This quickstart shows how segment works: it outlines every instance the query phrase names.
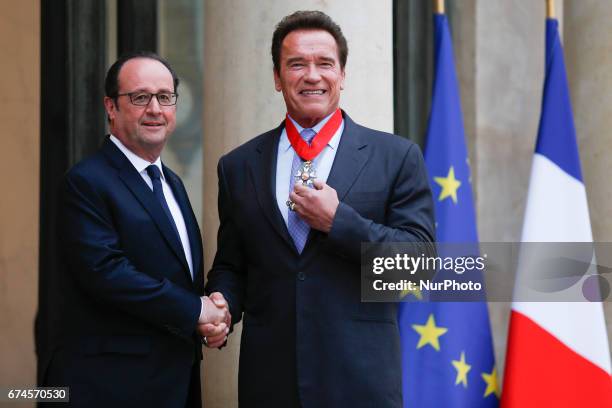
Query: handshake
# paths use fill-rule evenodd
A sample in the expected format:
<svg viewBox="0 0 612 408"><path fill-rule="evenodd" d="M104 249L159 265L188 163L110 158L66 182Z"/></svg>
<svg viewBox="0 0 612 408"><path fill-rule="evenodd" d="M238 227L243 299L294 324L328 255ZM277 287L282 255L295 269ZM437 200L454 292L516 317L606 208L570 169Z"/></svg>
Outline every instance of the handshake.
<svg viewBox="0 0 612 408"><path fill-rule="evenodd" d="M215 292L210 295L201 297L202 303L202 311L198 323L197 330L201 337L203 344L210 348L215 348L222 347L226 343L231 323L231 315L229 311L228 303L220 292Z"/></svg>

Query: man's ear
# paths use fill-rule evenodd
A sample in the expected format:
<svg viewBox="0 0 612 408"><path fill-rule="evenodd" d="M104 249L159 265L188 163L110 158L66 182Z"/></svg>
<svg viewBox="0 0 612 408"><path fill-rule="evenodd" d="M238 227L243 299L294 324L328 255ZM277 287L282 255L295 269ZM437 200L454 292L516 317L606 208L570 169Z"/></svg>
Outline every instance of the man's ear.
<svg viewBox="0 0 612 408"><path fill-rule="evenodd" d="M277 92L279 92L283 89L282 88L281 82L279 74L275 68L273 68L273 72L274 78L275 88Z"/></svg>
<svg viewBox="0 0 612 408"><path fill-rule="evenodd" d="M341 75L340 89L343 90L344 90L345 74L345 70L346 69L342 68Z"/></svg>
<svg viewBox="0 0 612 408"><path fill-rule="evenodd" d="M112 98L105 96L104 99L104 104L105 108L109 121L111 121L114 119L116 112L118 108L115 104L115 100Z"/></svg>

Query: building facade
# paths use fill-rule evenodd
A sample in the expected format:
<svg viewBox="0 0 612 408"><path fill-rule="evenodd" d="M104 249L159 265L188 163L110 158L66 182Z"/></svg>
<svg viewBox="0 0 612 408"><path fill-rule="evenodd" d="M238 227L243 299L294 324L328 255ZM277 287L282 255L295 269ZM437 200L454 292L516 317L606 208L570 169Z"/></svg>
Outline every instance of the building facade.
<svg viewBox="0 0 612 408"><path fill-rule="evenodd" d="M24 1L16 3L4 0L0 20L0 82L5 104L0 111L0 166L6 185L0 204L0 387L35 385L37 350L43 350L55 317L44 310L54 283L56 186L65 170L95 149L107 131L102 103L104 71L118 54L129 49L146 48L159 52L177 68L181 81L177 129L163 158L184 179L201 222L205 248L205 268L211 267L218 225L216 163L222 154L281 122L285 112L281 95L274 91L269 47L274 26L282 17L298 9L318 9L327 13L340 24L349 42L346 85L341 105L358 122L376 129L395 132L422 143L430 101L432 60L431 3L412 0L288 0L190 0ZM447 0L447 12L451 21L481 241L519 241L539 116L544 73L544 3L527 0ZM612 185L607 181L612 169L612 70L612 2L604 0L557 0L556 9L561 25L579 145L595 240L612 243ZM223 350L206 350L203 368L204 399L208 406L236 406L240 327ZM503 372L509 303L490 303L498 368ZM610 338L612 306L605 303Z"/></svg>

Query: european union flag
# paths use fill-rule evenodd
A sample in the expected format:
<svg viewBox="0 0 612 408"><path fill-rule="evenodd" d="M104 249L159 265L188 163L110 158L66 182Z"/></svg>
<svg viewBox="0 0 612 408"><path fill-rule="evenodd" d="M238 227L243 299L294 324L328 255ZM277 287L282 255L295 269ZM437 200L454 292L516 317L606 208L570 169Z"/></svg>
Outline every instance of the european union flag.
<svg viewBox="0 0 612 408"><path fill-rule="evenodd" d="M412 291L413 302L401 303L398 318L402 343L403 385L404 406L409 408L436 407L496 407L498 403L499 389L494 357L487 304L483 302L433 302L421 301L422 293ZM434 17L435 31L435 59L436 65L431 113L429 120L425 156L435 203L438 242L478 242L475 214L471 187L470 172L450 33L446 16L437 13Z"/></svg>

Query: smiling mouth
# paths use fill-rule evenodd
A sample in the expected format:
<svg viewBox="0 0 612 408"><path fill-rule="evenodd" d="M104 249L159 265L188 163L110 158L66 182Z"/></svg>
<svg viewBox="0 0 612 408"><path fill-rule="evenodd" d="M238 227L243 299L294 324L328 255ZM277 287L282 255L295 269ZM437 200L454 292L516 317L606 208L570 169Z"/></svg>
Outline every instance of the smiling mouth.
<svg viewBox="0 0 612 408"><path fill-rule="evenodd" d="M299 92L301 95L310 96L319 96L324 94L328 91L319 89L317 90L303 90Z"/></svg>
<svg viewBox="0 0 612 408"><path fill-rule="evenodd" d="M159 128L163 126L164 126L164 124L159 122L143 122L142 125L146 127L153 128Z"/></svg>

